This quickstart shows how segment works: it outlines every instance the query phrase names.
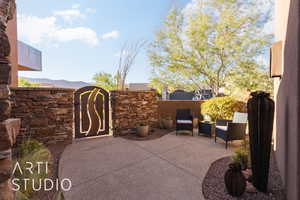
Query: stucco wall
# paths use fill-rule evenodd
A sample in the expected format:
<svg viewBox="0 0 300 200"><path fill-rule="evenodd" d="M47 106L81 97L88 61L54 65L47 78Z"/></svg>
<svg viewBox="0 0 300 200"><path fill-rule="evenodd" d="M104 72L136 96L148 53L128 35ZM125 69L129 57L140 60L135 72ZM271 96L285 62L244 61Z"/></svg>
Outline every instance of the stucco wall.
<svg viewBox="0 0 300 200"><path fill-rule="evenodd" d="M158 108L157 91L110 91L111 105L111 110L112 126L113 132L115 136L121 135L129 129L135 128L138 122L142 122L148 124L152 127L158 127Z"/></svg>
<svg viewBox="0 0 300 200"><path fill-rule="evenodd" d="M276 78L274 82L275 90L276 110L275 133L276 139L275 137L276 144L275 149L277 162L286 190L288 200L300 200L300 116L299 102L300 96L300 80L299 43L299 0L276 0L276 41L282 40L284 44L283 55L284 56L283 63L284 72L282 79Z"/></svg>
<svg viewBox="0 0 300 200"><path fill-rule="evenodd" d="M203 116L201 114L201 104L205 101L182 101L171 100L167 101L159 101L158 104L159 108L158 106L159 117L162 118L168 117L172 117L175 123L176 114L176 110L179 109L190 109L192 112L193 116L201 120L203 119Z"/></svg>
<svg viewBox="0 0 300 200"><path fill-rule="evenodd" d="M21 119L21 130L16 142L20 144L24 139L31 138L35 139L46 144L60 143L71 143L73 138L73 104L74 96L73 94L74 90L69 89L47 88L11 88L12 93L11 98L13 102L12 111L12 117Z"/></svg>

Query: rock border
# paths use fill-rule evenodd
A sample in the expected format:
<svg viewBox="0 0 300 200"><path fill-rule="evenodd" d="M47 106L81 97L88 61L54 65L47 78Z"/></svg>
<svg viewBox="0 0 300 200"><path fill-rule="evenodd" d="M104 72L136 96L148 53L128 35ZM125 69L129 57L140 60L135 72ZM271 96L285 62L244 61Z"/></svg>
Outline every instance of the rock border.
<svg viewBox="0 0 300 200"><path fill-rule="evenodd" d="M205 199L210 200L237 200L235 199L244 200L284 200L285 198L284 188L281 179L277 166L274 155L272 155L270 162L269 189L269 193L265 194L257 191L253 188L252 184L248 184L246 191L242 196L238 198L230 196L227 192L225 187L224 178L224 174L228 168L228 164L232 161L230 157L226 157L219 159L212 164L207 173L202 184L202 189Z"/></svg>

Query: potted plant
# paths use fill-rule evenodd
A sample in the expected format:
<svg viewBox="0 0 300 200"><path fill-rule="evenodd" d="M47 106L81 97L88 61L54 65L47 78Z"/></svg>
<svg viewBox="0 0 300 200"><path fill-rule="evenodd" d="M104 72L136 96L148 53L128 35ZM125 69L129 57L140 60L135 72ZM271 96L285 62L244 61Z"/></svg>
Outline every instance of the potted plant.
<svg viewBox="0 0 300 200"><path fill-rule="evenodd" d="M173 127L173 121L171 116L168 116L164 118L163 121L163 126L167 129L172 129Z"/></svg>
<svg viewBox="0 0 300 200"><path fill-rule="evenodd" d="M149 130L149 125L146 125L146 123L140 122L136 124L137 128L137 134L142 137L144 137L148 136Z"/></svg>
<svg viewBox="0 0 300 200"><path fill-rule="evenodd" d="M243 150L244 149L240 149L235 151L235 155L232 156L232 160L237 163L240 163L241 165L242 170L246 170L248 167L248 156L249 156L247 151Z"/></svg>

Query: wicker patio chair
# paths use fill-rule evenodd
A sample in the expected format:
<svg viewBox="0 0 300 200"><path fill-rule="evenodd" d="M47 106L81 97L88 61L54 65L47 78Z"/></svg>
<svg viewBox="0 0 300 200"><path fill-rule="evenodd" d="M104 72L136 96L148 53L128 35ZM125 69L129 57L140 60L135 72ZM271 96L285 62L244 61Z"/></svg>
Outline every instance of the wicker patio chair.
<svg viewBox="0 0 300 200"><path fill-rule="evenodd" d="M192 132L192 136L193 134L193 117L190 109L180 109L176 110L176 136L178 133L178 131L183 130L188 130Z"/></svg>
<svg viewBox="0 0 300 200"><path fill-rule="evenodd" d="M236 112L235 111L233 120L217 120L216 123L215 138L215 142L217 141L217 137L223 139L226 143L226 148L227 150L229 140L230 141L239 140L244 140L246 135L247 119L247 113L242 113Z"/></svg>

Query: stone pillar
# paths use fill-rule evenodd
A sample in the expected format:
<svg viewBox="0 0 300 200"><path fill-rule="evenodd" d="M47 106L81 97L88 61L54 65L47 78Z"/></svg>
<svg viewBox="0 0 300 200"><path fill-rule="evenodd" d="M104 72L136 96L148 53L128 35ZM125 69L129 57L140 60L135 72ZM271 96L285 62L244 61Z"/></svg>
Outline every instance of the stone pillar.
<svg viewBox="0 0 300 200"><path fill-rule="evenodd" d="M6 32L7 22L13 18L15 10L15 0L0 0L0 200L14 200L14 195L11 187L11 183L10 179L12 175L12 164L11 149L15 141L16 135L18 134L20 125L20 120L16 119L9 119L11 111L11 104L9 98L10 93L9 86L11 79L10 75L11 67L8 57L10 54L10 46L8 38Z"/></svg>

